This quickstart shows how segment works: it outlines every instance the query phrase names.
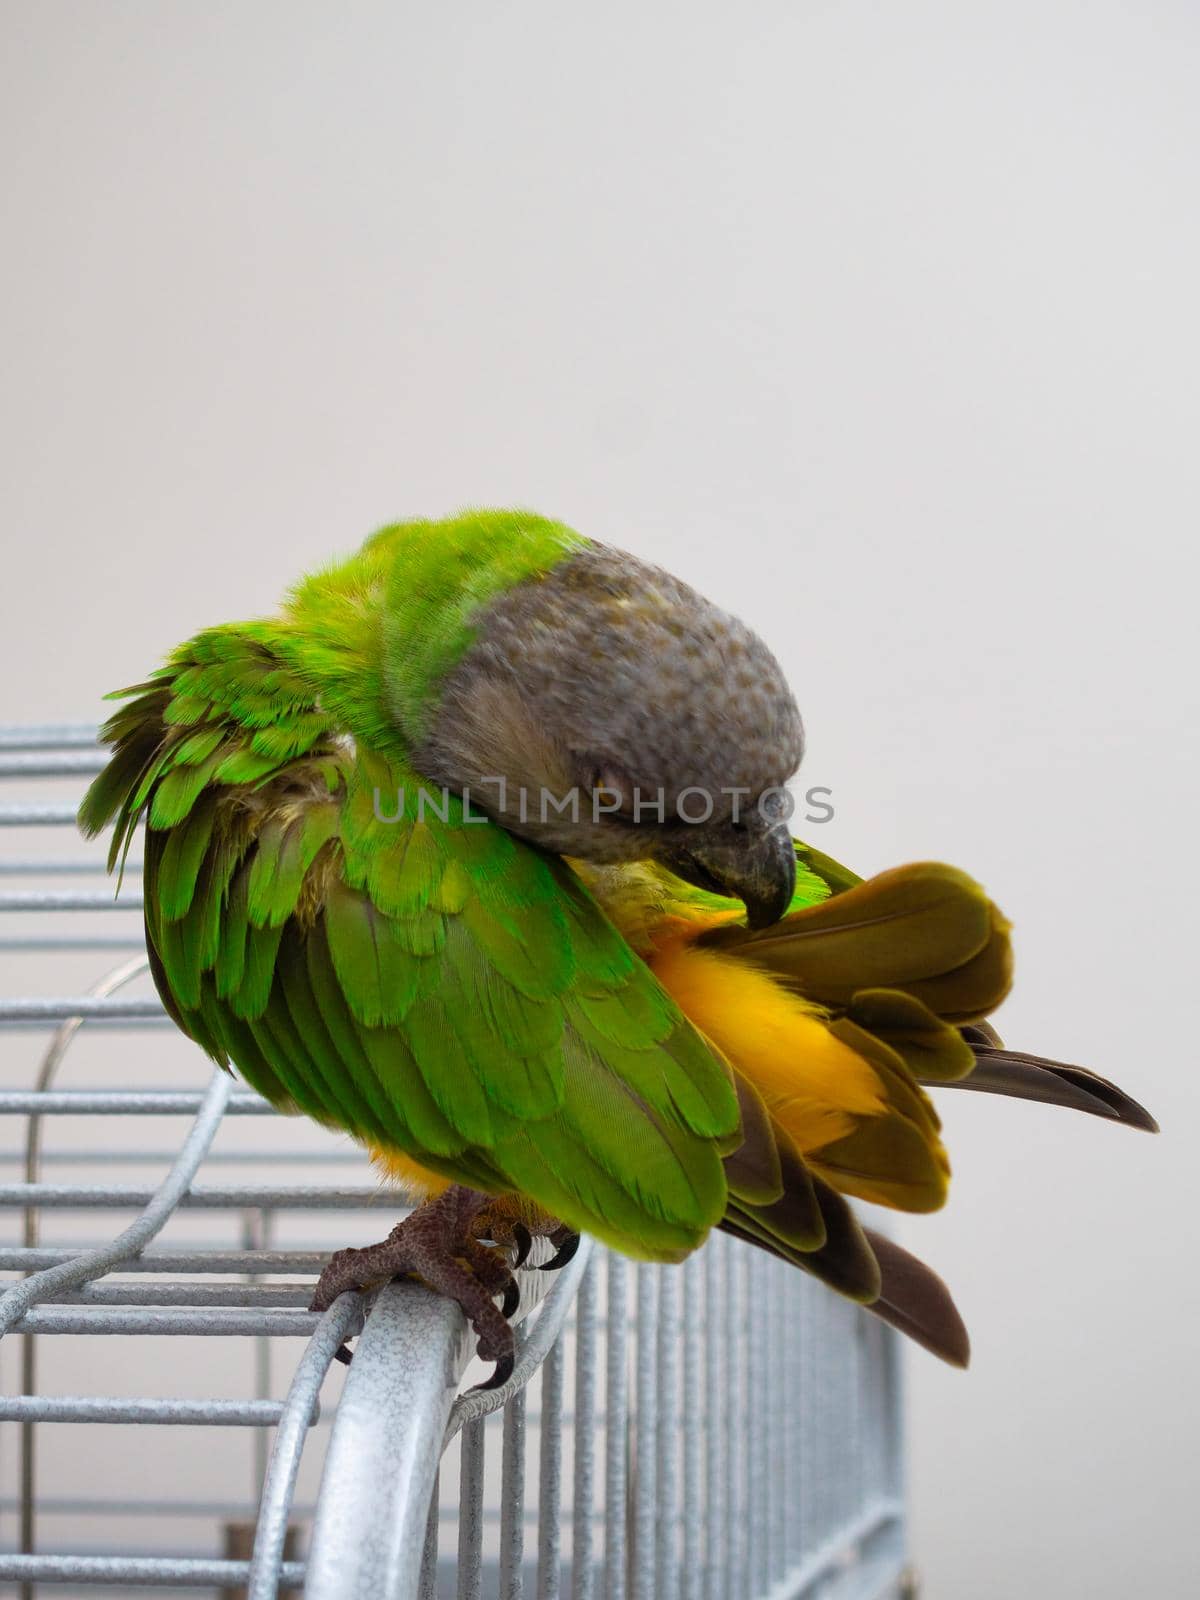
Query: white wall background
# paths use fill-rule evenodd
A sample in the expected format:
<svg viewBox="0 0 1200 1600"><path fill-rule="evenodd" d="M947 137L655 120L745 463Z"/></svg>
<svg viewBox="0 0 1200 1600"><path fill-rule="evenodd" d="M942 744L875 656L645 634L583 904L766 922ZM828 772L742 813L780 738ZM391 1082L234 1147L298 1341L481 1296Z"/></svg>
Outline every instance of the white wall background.
<svg viewBox="0 0 1200 1600"><path fill-rule="evenodd" d="M957 1180L950 1210L905 1232L953 1282L975 1334L976 1366L965 1378L916 1355L911 1364L914 1527L929 1600L1181 1598L1194 1582L1196 1443L1195 713L1200 15L1185 0L703 5L144 3L9 0L0 8L5 236L0 265L3 582L2 719L91 717L100 691L134 679L196 626L268 609L285 582L387 520L475 503L526 503L671 566L759 626L787 665L810 723L809 781L833 787L839 812L817 841L864 870L936 854L979 874L1017 923L1019 983L1003 1019L1010 1038L1116 1075L1160 1115L1161 1140L1017 1104L943 1097Z"/></svg>

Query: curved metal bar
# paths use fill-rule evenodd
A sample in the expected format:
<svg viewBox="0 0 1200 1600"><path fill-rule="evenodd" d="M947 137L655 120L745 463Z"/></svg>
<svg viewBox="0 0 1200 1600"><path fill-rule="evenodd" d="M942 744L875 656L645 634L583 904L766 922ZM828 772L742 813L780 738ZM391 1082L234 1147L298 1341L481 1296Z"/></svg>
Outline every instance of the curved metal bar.
<svg viewBox="0 0 1200 1600"><path fill-rule="evenodd" d="M457 1306L412 1282L390 1284L380 1292L356 1347L331 1434L319 1497L307 1577L308 1600L416 1600L429 1506L441 1453L459 1430L502 1408L529 1380L558 1340L593 1248L586 1238L568 1265L552 1276L533 1270L519 1274L523 1310L531 1313L540 1295L545 1301L523 1342L513 1374L501 1389L456 1395L475 1343Z"/></svg>
<svg viewBox="0 0 1200 1600"><path fill-rule="evenodd" d="M187 1191L218 1130L233 1082L227 1073L217 1067L198 1114L176 1160L140 1216L107 1245L78 1255L74 1260L41 1270L5 1293L0 1301L0 1337L21 1320L32 1307L60 1290L74 1288L133 1257L162 1230Z"/></svg>
<svg viewBox="0 0 1200 1600"><path fill-rule="evenodd" d="M307 1434L314 1417L318 1393L338 1349L361 1321L362 1303L360 1295L343 1295L328 1309L296 1368L278 1423L275 1441L263 1486L256 1534L247 1583L247 1600L275 1600L278 1590L286 1537L299 1466Z"/></svg>
<svg viewBox="0 0 1200 1600"><path fill-rule="evenodd" d="M356 1347L331 1432L317 1507L306 1579L306 1600L416 1600L429 1504L451 1406L473 1347L461 1311L448 1300L412 1282L391 1283L379 1292Z"/></svg>

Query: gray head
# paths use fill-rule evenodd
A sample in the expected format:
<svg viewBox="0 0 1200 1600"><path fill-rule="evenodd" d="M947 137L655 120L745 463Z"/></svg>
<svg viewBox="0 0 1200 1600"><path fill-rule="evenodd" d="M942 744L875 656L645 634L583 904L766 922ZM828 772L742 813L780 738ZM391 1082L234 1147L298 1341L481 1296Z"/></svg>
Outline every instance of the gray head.
<svg viewBox="0 0 1200 1600"><path fill-rule="evenodd" d="M471 804L543 848L600 864L657 859L691 882L744 899L755 926L777 919L790 901L795 868L783 787L798 766L804 745L800 715L774 656L750 629L668 573L621 552L593 544L487 605L472 620L476 640L444 682L437 712L414 761L423 776L459 791L470 789Z"/></svg>

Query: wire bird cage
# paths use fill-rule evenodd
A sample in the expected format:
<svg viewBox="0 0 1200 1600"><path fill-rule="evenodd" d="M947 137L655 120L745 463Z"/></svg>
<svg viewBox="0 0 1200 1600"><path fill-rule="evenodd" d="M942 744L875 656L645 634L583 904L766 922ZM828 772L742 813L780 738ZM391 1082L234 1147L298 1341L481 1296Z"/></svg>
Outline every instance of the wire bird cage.
<svg viewBox="0 0 1200 1600"><path fill-rule="evenodd" d="M368 1307L346 1295L322 1318L306 1311L313 1278L331 1247L378 1237L395 1215L355 1146L301 1120L280 1118L172 1031L146 979L136 865L116 897L72 825L81 782L103 762L92 728L0 729L0 907L5 961L0 1213L0 1268L12 1275L0 1303L3 1446L0 1450L0 1588L23 1597L141 1591L260 1600L286 1594L329 1600L535 1595L590 1600L877 1600L906 1593L897 1348L889 1330L762 1253L720 1237L680 1268L639 1267L586 1245L560 1273L523 1272L518 1368L503 1391L470 1394L470 1346L459 1310L414 1284L391 1284ZM343 1339L361 1332L350 1369L332 1360Z"/></svg>

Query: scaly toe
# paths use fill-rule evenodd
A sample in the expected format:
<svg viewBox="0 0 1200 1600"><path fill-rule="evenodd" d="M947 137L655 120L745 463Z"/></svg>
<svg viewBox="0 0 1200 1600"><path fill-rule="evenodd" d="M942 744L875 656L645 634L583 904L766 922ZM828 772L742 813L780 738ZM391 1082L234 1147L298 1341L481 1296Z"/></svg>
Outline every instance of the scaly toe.
<svg viewBox="0 0 1200 1600"><path fill-rule="evenodd" d="M342 1293L359 1289L364 1281L358 1261L362 1251L350 1248L338 1251L328 1261L317 1282L309 1308L313 1312L325 1312Z"/></svg>
<svg viewBox="0 0 1200 1600"><path fill-rule="evenodd" d="M319 1277L310 1307L313 1311L325 1311L342 1293L362 1290L411 1271L414 1263L402 1222L383 1242L360 1248L347 1248L334 1253Z"/></svg>
<svg viewBox="0 0 1200 1600"><path fill-rule="evenodd" d="M456 1252L467 1264L476 1281L492 1296L502 1293L507 1294L513 1281L513 1272L505 1256L497 1249L486 1246L473 1239L463 1240Z"/></svg>

